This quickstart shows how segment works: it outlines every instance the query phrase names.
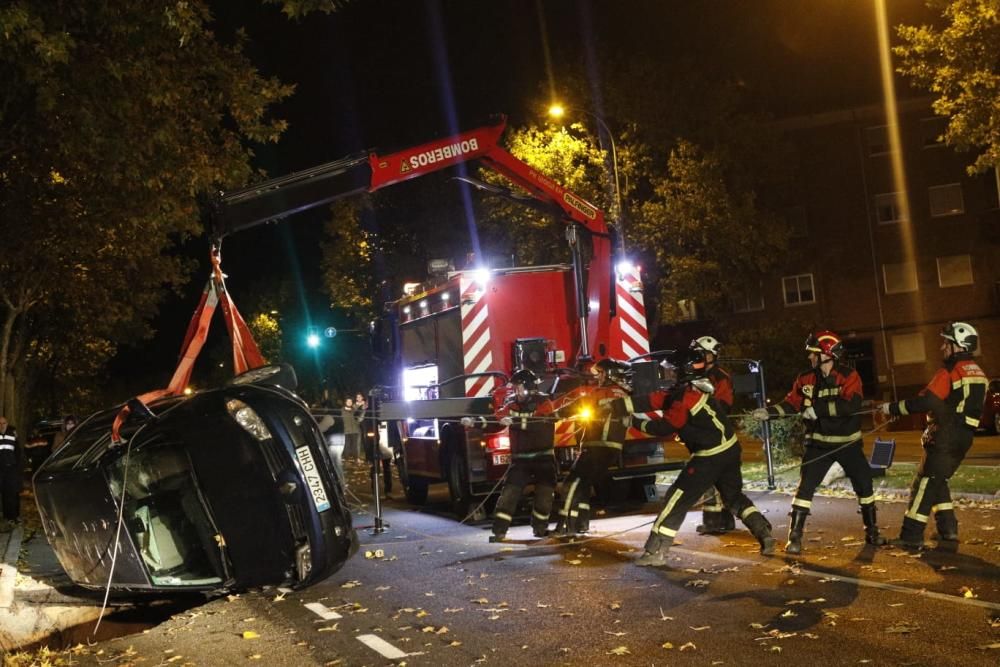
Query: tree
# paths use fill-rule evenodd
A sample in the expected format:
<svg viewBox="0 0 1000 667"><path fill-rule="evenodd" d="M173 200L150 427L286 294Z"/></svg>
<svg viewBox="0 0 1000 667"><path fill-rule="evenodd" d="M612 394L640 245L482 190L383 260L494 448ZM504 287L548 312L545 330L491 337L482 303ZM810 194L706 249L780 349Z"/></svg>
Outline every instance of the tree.
<svg viewBox="0 0 1000 667"><path fill-rule="evenodd" d="M176 242L201 233L198 195L243 184L251 178L252 144L276 141L286 126L268 112L294 88L259 74L242 52L245 40L241 32L225 44L209 29L213 20L205 1L76 0L40 3L10 2L0 8L0 206L0 236L4 241L0 272L0 411L24 414L18 402L33 373L46 366L75 367L75 373L91 373L122 341L144 336L163 292L185 279L189 264L168 252Z"/></svg>
<svg viewBox="0 0 1000 667"><path fill-rule="evenodd" d="M910 77L915 85L925 88L937 96L932 105L934 112L949 119L944 135L944 142L962 151L982 150L968 170L972 174L1000 166L1000 57L1000 4L995 0L928 0L928 6L939 10L945 23L944 27L902 25L897 27L898 34L904 43L894 48L894 53L903 60L898 72Z"/></svg>

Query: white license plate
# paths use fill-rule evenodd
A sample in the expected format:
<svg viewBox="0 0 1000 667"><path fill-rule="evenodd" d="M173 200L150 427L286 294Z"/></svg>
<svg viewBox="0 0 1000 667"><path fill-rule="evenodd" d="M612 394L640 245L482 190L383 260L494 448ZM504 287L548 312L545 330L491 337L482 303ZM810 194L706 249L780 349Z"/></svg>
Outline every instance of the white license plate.
<svg viewBox="0 0 1000 667"><path fill-rule="evenodd" d="M502 465L510 463L510 453L504 454L493 454L493 465Z"/></svg>
<svg viewBox="0 0 1000 667"><path fill-rule="evenodd" d="M296 456L300 463L315 506L319 512L327 511L330 507L330 503L315 461L311 452L307 446L296 449Z"/></svg>

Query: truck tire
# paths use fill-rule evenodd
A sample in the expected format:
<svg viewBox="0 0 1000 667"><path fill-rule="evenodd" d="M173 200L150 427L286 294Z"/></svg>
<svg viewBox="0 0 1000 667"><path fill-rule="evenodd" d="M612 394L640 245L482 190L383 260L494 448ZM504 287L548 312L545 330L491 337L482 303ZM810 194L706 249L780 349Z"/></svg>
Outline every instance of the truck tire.
<svg viewBox="0 0 1000 667"><path fill-rule="evenodd" d="M468 480L467 466L464 456L452 449L448 457L448 484L453 512L460 521L466 518L473 509L479 504L476 499L471 493ZM469 520L476 521L485 519L486 515L483 509L479 508Z"/></svg>
<svg viewBox="0 0 1000 667"><path fill-rule="evenodd" d="M407 467L406 460L401 448L393 448L393 456L404 491L406 499L410 504L421 506L425 505L428 497L428 482L424 478L410 475Z"/></svg>

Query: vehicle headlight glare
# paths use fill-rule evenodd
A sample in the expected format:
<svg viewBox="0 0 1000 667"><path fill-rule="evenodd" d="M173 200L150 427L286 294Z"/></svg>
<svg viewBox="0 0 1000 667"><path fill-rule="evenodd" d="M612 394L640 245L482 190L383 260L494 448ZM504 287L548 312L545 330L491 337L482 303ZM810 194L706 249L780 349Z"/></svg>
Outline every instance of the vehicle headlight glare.
<svg viewBox="0 0 1000 667"><path fill-rule="evenodd" d="M229 399L226 404L227 410L236 422L246 431L259 441L264 441L272 437L268 429L259 415L254 409L239 399Z"/></svg>

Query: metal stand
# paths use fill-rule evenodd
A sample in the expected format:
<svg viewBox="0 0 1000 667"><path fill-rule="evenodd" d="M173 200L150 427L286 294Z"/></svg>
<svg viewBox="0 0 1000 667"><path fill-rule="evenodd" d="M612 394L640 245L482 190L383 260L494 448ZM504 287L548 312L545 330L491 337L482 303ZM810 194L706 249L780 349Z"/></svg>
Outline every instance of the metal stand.
<svg viewBox="0 0 1000 667"><path fill-rule="evenodd" d="M769 421L762 421L761 426L763 444L766 460L768 490L775 490L776 486L772 454ZM755 370L758 377L758 406L762 408L767 408L766 391L763 363L759 361L754 361L751 366L751 373Z"/></svg>
<svg viewBox="0 0 1000 667"><path fill-rule="evenodd" d="M381 487L381 453L378 440L378 425L375 418L377 393L374 387L369 393L368 415L369 419L363 420L362 425L370 420L371 431L373 439L371 443L372 461L372 489L374 500L374 524L368 533L372 535L378 535L384 533L390 526L383 521L381 499L380 495ZM367 436L368 430L363 430L362 437Z"/></svg>

